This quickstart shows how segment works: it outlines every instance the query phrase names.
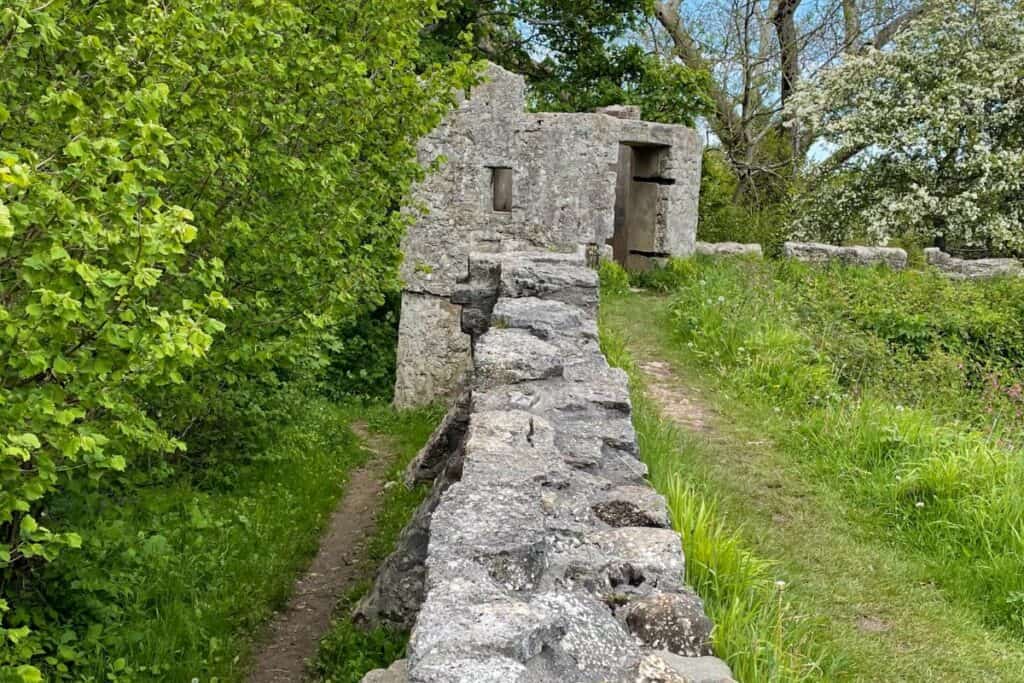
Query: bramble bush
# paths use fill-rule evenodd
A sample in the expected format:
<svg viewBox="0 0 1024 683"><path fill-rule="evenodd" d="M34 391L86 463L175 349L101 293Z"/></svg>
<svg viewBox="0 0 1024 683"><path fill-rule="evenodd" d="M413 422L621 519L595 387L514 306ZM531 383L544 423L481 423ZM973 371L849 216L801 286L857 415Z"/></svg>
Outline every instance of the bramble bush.
<svg viewBox="0 0 1024 683"><path fill-rule="evenodd" d="M439 16L436 1L372 0L358 4L271 0L113 0L101 3L7 1L0 10L0 371L0 599L0 675L38 681L40 664L52 680L69 674L60 643L37 635L57 618L15 604L39 567L82 543L70 520L48 515L49 500L59 495L97 495L101 488L167 474L171 462L193 462L218 439L242 440L269 419L282 387L314 382L323 372L341 324L381 305L395 285L398 244L405 220L395 209L422 170L415 162L415 142L435 125L474 73L467 60L429 66L420 62L420 31Z"/></svg>

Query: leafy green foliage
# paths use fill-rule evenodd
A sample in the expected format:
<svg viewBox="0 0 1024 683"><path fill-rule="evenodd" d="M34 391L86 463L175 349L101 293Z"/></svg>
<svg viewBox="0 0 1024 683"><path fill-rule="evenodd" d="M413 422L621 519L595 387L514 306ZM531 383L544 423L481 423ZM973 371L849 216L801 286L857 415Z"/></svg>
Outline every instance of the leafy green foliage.
<svg viewBox="0 0 1024 683"><path fill-rule="evenodd" d="M468 38L476 54L526 76L531 87L531 106L542 111L587 111L613 104L639 104L647 120L692 124L697 116L711 112L711 103L707 95L709 75L648 53L632 36L652 10L650 0L485 0L448 0L443 3L447 18L433 26L430 36L440 55L451 49L462 49Z"/></svg>
<svg viewBox="0 0 1024 683"><path fill-rule="evenodd" d="M34 584L47 587L44 595L26 585L11 605L17 623L31 618L32 632L22 640L23 661L38 664L50 680L180 680L243 679L252 636L287 596L296 574L316 549L320 532L341 494L349 471L366 460L367 453L348 428L354 420L368 419L392 433L405 460L426 440L439 416L436 409L397 414L385 406L359 403L334 404L321 398L295 397L290 406L298 418L244 463L234 466L231 475L198 481L181 478L156 486L128 491L99 507L86 500L67 498L55 513L79 516L83 539L82 549L65 552L33 577ZM389 535L378 543L390 545L404 521L383 524ZM397 486L403 496L423 495ZM412 510L419 500L401 503ZM371 550L376 558L387 551Z"/></svg>
<svg viewBox="0 0 1024 683"><path fill-rule="evenodd" d="M753 201L754 190L740 191L740 182L720 148L708 148L703 154L698 213L698 239L710 242L730 241L761 244L767 254L780 253L782 244L790 235L787 210L781 190L759 202Z"/></svg>
<svg viewBox="0 0 1024 683"><path fill-rule="evenodd" d="M841 151L837 160L825 163L802 193L799 229L806 234L843 238L862 237L879 242L906 235L926 244L934 239L994 250L1024 251L1024 133L1024 91L1020 76L1024 68L1024 17L1018 0L941 0L926 4L926 11L895 38L891 47L848 56L842 64L809 81L790 106L790 116L814 127L824 142Z"/></svg>
<svg viewBox="0 0 1024 683"><path fill-rule="evenodd" d="M335 331L329 354L329 363L323 379L324 389L327 395L337 400L341 400L355 396L391 400L395 378L398 325L400 306L400 293L396 291L387 295L384 304L338 326Z"/></svg>
<svg viewBox="0 0 1024 683"><path fill-rule="evenodd" d="M347 427L362 408L334 405L316 398L296 400L292 405L299 419L227 476L197 482L181 477L160 485L123 491L99 503L88 497L68 495L54 502L51 515L74 518L84 540L80 549L66 551L30 576L12 597L11 624L32 627L17 651L4 652L10 663L33 663L46 672L46 680L184 680L241 676L250 637L291 590L294 575L316 548L319 532L342 491L348 472L367 457Z"/></svg>
<svg viewBox="0 0 1024 683"><path fill-rule="evenodd" d="M625 269L615 261L606 260L602 260L599 266L599 270L600 288L602 293L610 295L617 295L625 293L630 288L630 282L629 275Z"/></svg>
<svg viewBox="0 0 1024 683"><path fill-rule="evenodd" d="M61 551L93 543L80 528L86 512L123 487L166 480L180 464L198 465L202 453L239 453L239 442L255 447L254 429L286 415L284 394L319 380L343 323L380 306L397 286L398 243L406 220L397 210L410 184L423 173L415 158L415 141L436 125L472 72L464 59L431 66L421 61L420 31L440 14L435 2L375 0L360 4L273 0L116 0L100 3L44 3L10 0L0 8L0 350L0 571L6 596L44 576ZM57 642L33 649L27 628L53 622L47 612L31 612L9 600L0 639L0 663L18 664L38 650L53 658ZM54 505L66 497L85 502L80 512Z"/></svg>

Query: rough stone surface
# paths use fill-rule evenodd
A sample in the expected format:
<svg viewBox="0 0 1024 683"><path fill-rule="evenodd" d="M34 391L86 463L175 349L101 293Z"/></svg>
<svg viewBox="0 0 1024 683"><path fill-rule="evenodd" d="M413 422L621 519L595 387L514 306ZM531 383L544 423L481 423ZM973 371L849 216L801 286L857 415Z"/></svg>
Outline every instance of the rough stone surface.
<svg viewBox="0 0 1024 683"><path fill-rule="evenodd" d="M645 657L639 665L635 683L736 683L727 664L718 658L708 656L698 657L682 657L666 651L660 651Z"/></svg>
<svg viewBox="0 0 1024 683"><path fill-rule="evenodd" d="M645 482L646 469L638 459L626 373L609 367L596 343L596 279L573 256L535 253L502 254L497 267L484 269L497 294L488 330L476 340L466 431L447 461L435 453L425 471L441 470L431 498L417 515L404 560L388 559L387 568L418 566L421 572L391 573L392 580L412 582L420 605L408 647L408 682L501 681L580 683L730 680L706 676L696 662L675 662L707 655L710 626L699 599L682 586L685 562L678 534L670 529L666 501ZM380 614L405 613L412 600L388 593L377 603Z"/></svg>
<svg viewBox="0 0 1024 683"><path fill-rule="evenodd" d="M689 657L711 655L710 638L712 624L705 614L701 600L693 593L663 593L633 601L619 610L619 615L624 621L629 631L650 647Z"/></svg>
<svg viewBox="0 0 1024 683"><path fill-rule="evenodd" d="M408 680L408 660L402 659L395 662L386 669L380 669L369 672L362 679L362 683L406 683Z"/></svg>
<svg viewBox="0 0 1024 683"><path fill-rule="evenodd" d="M408 465L405 475L405 485L410 489L419 484L433 482L444 469L452 453L460 449L464 441L468 425L469 395L466 391L454 403L426 443Z"/></svg>
<svg viewBox="0 0 1024 683"><path fill-rule="evenodd" d="M611 105L596 109L596 113L604 114L610 116L621 119L638 120L642 119L641 112L641 107L632 105Z"/></svg>
<svg viewBox="0 0 1024 683"><path fill-rule="evenodd" d="M585 308L596 303L595 289L584 265L594 263L607 246L617 260L647 264L651 258L692 254L696 228L702 140L691 128L640 121L636 107L609 107L597 113L526 113L526 85L521 77L491 64L484 82L434 131L420 142L419 159L426 166L443 156L445 163L415 188L411 211L415 220L403 240L404 259L401 272L405 290L399 336L395 404L400 407L424 404L455 394L474 341L487 331L496 294L491 282L497 257L510 252L540 252L521 264L508 263L502 271L504 296L542 296ZM494 193L499 191L504 206L507 187L494 178L513 176L508 210L497 210ZM525 277L538 288L532 294L519 291ZM563 267L568 259L579 262L576 270ZM537 269L536 273L519 274L521 268ZM449 310L431 299L447 301Z"/></svg>
<svg viewBox="0 0 1024 683"><path fill-rule="evenodd" d="M811 242L786 242L783 246L783 256L810 263L824 264L835 262L859 266L868 266L883 265L899 271L907 265L907 254L903 249L886 247L850 246L840 246Z"/></svg>
<svg viewBox="0 0 1024 683"><path fill-rule="evenodd" d="M404 341L399 344L396 367L395 406L401 409L452 397L459 391L462 378L471 364L471 337L462 331L461 308L447 299L433 295L405 291L402 296L399 338Z"/></svg>
<svg viewBox="0 0 1024 683"><path fill-rule="evenodd" d="M760 244L754 243L747 244L735 242L727 242L713 243L698 241L695 245L695 253L700 255L715 256L748 256L763 257L763 250Z"/></svg>
<svg viewBox="0 0 1024 683"><path fill-rule="evenodd" d="M505 329L498 328L488 331L481 339L476 350L476 379L483 382L512 383L555 377L563 373L563 363L558 348L521 329Z"/></svg>
<svg viewBox="0 0 1024 683"><path fill-rule="evenodd" d="M1019 259L1009 258L961 259L952 256L934 247L925 249L926 262L937 269L944 275L952 279L983 279L1004 276L1020 277L1024 275L1024 267Z"/></svg>

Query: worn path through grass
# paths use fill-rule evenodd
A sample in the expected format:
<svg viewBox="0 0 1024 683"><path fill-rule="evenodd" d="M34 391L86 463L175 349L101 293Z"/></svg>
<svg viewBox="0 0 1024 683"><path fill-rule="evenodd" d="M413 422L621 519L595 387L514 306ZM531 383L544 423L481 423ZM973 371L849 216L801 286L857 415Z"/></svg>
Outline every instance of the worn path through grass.
<svg viewBox="0 0 1024 683"><path fill-rule="evenodd" d="M307 662L316 652L320 640L330 627L335 606L341 597L358 581L362 579L367 569L367 541L375 534L385 479L396 458L395 447L386 436L370 433L365 422L356 421L350 427L371 455L369 460L351 474L343 497L331 517L317 553L307 570L296 582L287 606L277 614L267 629L267 637L255 658L249 683L271 683L303 680Z"/></svg>
<svg viewBox="0 0 1024 683"><path fill-rule="evenodd" d="M786 583L785 593L795 610L813 621L813 638L836 655L844 679L864 681L1024 681L1024 643L984 626L967 608L951 603L938 588L926 580L925 563L881 539L835 488L780 450L769 439L764 423L770 417L717 387L714 378L697 370L673 339L666 323L668 298L634 292L602 302L602 323L626 341L629 352L645 376L647 397L657 405L663 417L681 426L680 469L702 491L717 498L730 527L741 527L744 538L759 556L777 563L778 578Z"/></svg>

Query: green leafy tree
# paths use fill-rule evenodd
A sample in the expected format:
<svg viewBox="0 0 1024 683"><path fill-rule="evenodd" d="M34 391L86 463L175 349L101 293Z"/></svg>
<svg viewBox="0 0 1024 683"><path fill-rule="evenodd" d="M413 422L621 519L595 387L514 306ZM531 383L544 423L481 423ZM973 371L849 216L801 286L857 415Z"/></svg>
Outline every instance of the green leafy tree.
<svg viewBox="0 0 1024 683"><path fill-rule="evenodd" d="M705 69L693 70L646 49L639 32L649 25L652 8L650 0L487 0L483 2L463 0L445 0L446 18L431 27L430 37L440 53L463 46L467 37L476 54L526 76L531 87L532 105L540 111L584 111L613 104L639 104L648 120L692 124L695 118L710 111L712 105L706 94L710 81Z"/></svg>
<svg viewBox="0 0 1024 683"><path fill-rule="evenodd" d="M144 473L143 464L209 441L214 432L236 440L267 414L284 383L312 382L325 366L339 324L379 305L395 286L399 239L406 221L396 209L422 170L415 162L415 141L436 125L473 72L465 59L430 66L422 57L420 31L441 16L435 1L371 0L356 4L274 0L110 0L102 3L7 0L0 9L0 351L0 588L11 597L39 566L81 543L70 521L47 516L49 498L97 490L105 481ZM0 601L0 668L0 676L32 678L45 657L51 678L68 673L56 646L31 630L57 617L52 610L33 612L12 603Z"/></svg>

